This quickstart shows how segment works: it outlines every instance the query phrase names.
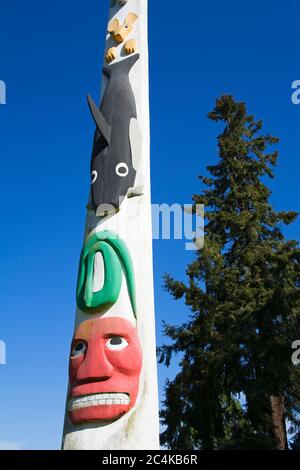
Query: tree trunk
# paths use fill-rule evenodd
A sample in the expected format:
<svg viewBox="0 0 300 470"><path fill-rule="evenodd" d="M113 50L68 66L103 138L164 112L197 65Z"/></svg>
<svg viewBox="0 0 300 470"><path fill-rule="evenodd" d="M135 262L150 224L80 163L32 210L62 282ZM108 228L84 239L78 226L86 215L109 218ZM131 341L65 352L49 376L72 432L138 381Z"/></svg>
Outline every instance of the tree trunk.
<svg viewBox="0 0 300 470"><path fill-rule="evenodd" d="M271 400L272 416L274 435L277 442L277 446L279 450L284 450L288 449L288 445L286 428L285 419L285 415L284 396L271 396Z"/></svg>

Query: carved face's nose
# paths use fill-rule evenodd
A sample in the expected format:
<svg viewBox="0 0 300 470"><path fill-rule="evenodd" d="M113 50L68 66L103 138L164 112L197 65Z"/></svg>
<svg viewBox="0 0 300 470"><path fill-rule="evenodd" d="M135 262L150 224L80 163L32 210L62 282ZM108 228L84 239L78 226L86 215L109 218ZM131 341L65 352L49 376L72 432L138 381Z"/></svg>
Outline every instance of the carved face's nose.
<svg viewBox="0 0 300 470"><path fill-rule="evenodd" d="M132 30L132 26L126 24L122 26L119 29L113 33L114 40L118 43L122 43L126 38Z"/></svg>
<svg viewBox="0 0 300 470"><path fill-rule="evenodd" d="M108 380L112 377L114 369L108 360L104 351L104 347L100 345L97 345L97 349L93 348L88 348L87 352L84 359L77 372L77 382L84 383Z"/></svg>
<svg viewBox="0 0 300 470"><path fill-rule="evenodd" d="M114 40L118 43L122 43L124 41L123 37L119 31L118 33L114 33L113 38L114 36Z"/></svg>

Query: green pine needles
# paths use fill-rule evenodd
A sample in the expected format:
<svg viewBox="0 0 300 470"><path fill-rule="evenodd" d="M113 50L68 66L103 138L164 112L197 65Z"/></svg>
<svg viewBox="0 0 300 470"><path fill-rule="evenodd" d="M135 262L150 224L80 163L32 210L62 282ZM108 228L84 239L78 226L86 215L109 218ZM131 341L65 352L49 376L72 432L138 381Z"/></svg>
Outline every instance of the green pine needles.
<svg viewBox="0 0 300 470"><path fill-rule="evenodd" d="M162 444L172 449L256 449L287 448L288 425L296 440L300 427L300 370L291 361L293 341L300 338L300 252L297 241L285 239L281 227L295 221L297 212L276 212L269 201L271 192L264 183L266 176L273 178L273 170L277 163L278 152L272 148L278 139L262 132L263 123L247 113L245 104L237 102L230 96L222 96L217 100L215 108L208 116L212 121L223 123L223 131L218 138L218 162L208 167L209 177L200 177L204 188L200 194L193 197L194 204L204 204L206 208L205 241L204 248L196 252L195 260L186 268L187 282L178 282L168 275L165 276L165 287L175 299L183 298L190 312L188 321L178 326L164 325L164 332L172 343L159 348L160 362L169 365L173 354L181 353L180 370L175 379L166 383L164 404L161 416L163 426Z"/></svg>

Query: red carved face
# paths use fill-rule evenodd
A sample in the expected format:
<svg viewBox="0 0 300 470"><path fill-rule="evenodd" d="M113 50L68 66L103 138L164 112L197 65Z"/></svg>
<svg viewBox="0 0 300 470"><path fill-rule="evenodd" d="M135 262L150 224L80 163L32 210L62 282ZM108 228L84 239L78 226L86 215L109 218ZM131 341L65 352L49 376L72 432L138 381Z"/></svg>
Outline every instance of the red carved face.
<svg viewBox="0 0 300 470"><path fill-rule="evenodd" d="M70 397L68 405L69 417L74 424L102 420L116 420L133 408L136 402L139 388L139 379L142 366L142 351L136 328L127 320L116 317L84 321L79 327L74 337L72 344L69 369L70 387Z"/></svg>

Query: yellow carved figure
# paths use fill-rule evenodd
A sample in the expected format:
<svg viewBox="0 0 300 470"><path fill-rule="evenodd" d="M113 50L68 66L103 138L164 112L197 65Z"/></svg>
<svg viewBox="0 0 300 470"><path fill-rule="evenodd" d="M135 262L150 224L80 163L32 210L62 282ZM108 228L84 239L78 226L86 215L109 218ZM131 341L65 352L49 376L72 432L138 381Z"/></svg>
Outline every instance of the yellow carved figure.
<svg viewBox="0 0 300 470"><path fill-rule="evenodd" d="M134 13L129 13L126 18L123 24L122 24L118 18L116 18L112 21L111 22L108 27L108 31L112 36L117 43L122 43L132 31L133 29L133 25L139 16Z"/></svg>
<svg viewBox="0 0 300 470"><path fill-rule="evenodd" d="M107 63L109 63L116 59L117 57L117 48L115 47L110 47L106 52L105 58Z"/></svg>

